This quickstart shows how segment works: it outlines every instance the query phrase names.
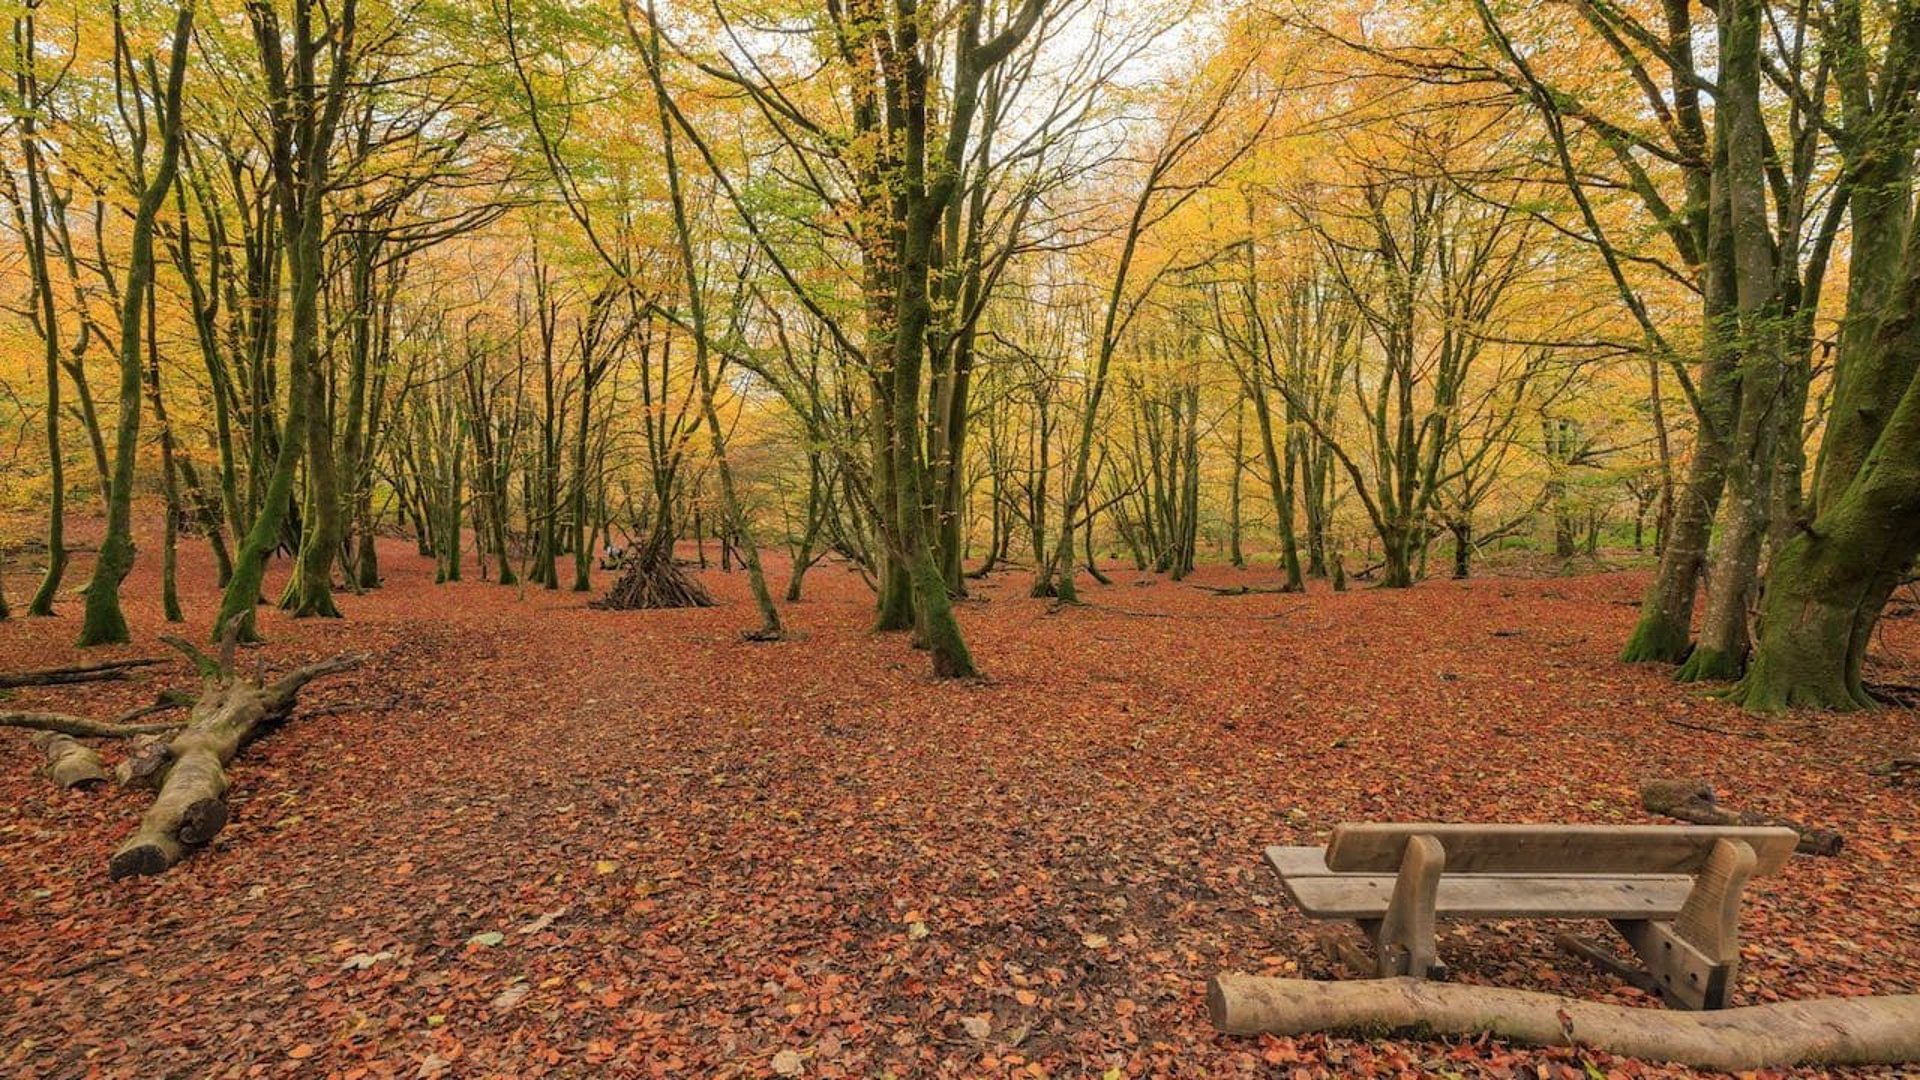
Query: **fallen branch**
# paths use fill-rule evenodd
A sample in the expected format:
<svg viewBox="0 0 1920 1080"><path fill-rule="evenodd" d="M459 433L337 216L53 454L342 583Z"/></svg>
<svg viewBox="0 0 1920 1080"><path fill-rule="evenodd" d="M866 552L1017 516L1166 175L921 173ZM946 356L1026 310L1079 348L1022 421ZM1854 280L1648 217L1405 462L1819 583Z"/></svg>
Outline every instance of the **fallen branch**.
<svg viewBox="0 0 1920 1080"><path fill-rule="evenodd" d="M1835 830L1810 826L1795 820L1749 811L1735 811L1719 804L1711 787L1704 780L1656 778L1642 781L1640 792L1642 807L1649 812L1700 825L1783 826L1794 830L1800 836L1795 850L1803 854L1822 856L1836 856L1844 845L1844 838Z"/></svg>
<svg viewBox="0 0 1920 1080"><path fill-rule="evenodd" d="M1765 741L1769 737L1764 731L1756 730L1741 731L1706 724L1687 721L1675 718L1667 718L1666 722L1671 725L1691 730L1761 741Z"/></svg>
<svg viewBox="0 0 1920 1080"><path fill-rule="evenodd" d="M1911 707L1920 704L1920 684L1888 680L1866 680L1863 684L1865 690L1875 699L1899 706Z"/></svg>
<svg viewBox="0 0 1920 1080"><path fill-rule="evenodd" d="M1905 782L1911 780L1920 780L1920 757L1895 757L1882 764L1874 766L1869 770L1871 774L1890 778L1894 786L1900 786Z"/></svg>
<svg viewBox="0 0 1920 1080"><path fill-rule="evenodd" d="M1582 1046L1613 1055L1732 1072L1810 1064L1843 1065L1898 1064L1920 1060L1920 995L1815 999L1703 1012L1675 1012L1598 1003L1536 992L1399 978L1331 983L1225 973L1209 981L1208 1008L1214 1026L1225 1033L1294 1036L1329 1030L1377 1035L1390 1031L1417 1032L1427 1036L1491 1036L1537 1046Z"/></svg>
<svg viewBox="0 0 1920 1080"><path fill-rule="evenodd" d="M78 738L128 738L145 734L158 734L176 730L183 726L183 722L159 722L143 724L106 722L60 713L34 712L0 712L0 725L45 732L52 732ZM149 711L156 707L149 706L135 712Z"/></svg>
<svg viewBox="0 0 1920 1080"><path fill-rule="evenodd" d="M0 689L30 686L62 685L89 682L125 679L131 669L163 663L162 658L135 658L79 666L0 674Z"/></svg>
<svg viewBox="0 0 1920 1080"><path fill-rule="evenodd" d="M1288 594L1297 593L1301 590L1285 586L1259 586L1243 585L1228 587L1219 587L1200 584L1195 584L1190 587L1218 596L1238 596L1256 594Z"/></svg>
<svg viewBox="0 0 1920 1080"><path fill-rule="evenodd" d="M364 657L341 656L297 669L271 685L232 674L230 667L210 677L185 729L147 757L152 766L146 777L157 778L158 794L134 833L113 854L108 868L113 879L162 873L180 860L190 848L208 842L228 821L227 794L230 784L224 768L247 742L291 713L299 691L312 679L358 666ZM220 664L231 665L230 654Z"/></svg>

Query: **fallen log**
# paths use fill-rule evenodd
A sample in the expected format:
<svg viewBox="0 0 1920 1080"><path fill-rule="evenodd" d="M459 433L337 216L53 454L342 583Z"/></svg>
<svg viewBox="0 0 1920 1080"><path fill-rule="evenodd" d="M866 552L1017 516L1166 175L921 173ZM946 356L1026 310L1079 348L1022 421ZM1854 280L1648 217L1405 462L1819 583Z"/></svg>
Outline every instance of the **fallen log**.
<svg viewBox="0 0 1920 1080"><path fill-rule="evenodd" d="M1599 1003L1537 992L1399 978L1327 983L1224 972L1208 983L1208 1009L1214 1026L1225 1033L1291 1036L1326 1031L1378 1036L1393 1031L1427 1036L1490 1036L1535 1046L1584 1046L1607 1054L1729 1072L1804 1065L1891 1065L1920 1061L1920 995L1815 999L1700 1012L1675 1012Z"/></svg>
<svg viewBox="0 0 1920 1080"><path fill-rule="evenodd" d="M1284 585L1278 586L1266 586L1244 585L1222 587L1199 584L1189 586L1219 597L1265 594L1292 594L1302 590Z"/></svg>
<svg viewBox="0 0 1920 1080"><path fill-rule="evenodd" d="M162 658L136 658L85 665L23 672L0 673L0 689L30 686L64 685L78 683L124 679L130 669L161 664Z"/></svg>
<svg viewBox="0 0 1920 1080"><path fill-rule="evenodd" d="M1653 778L1642 782L1640 793L1643 808L1649 812L1696 824L1708 825L1781 826L1793 829L1800 836L1795 850L1805 855L1836 856L1844 845L1844 838L1835 830L1807 825L1796 820L1749 811L1736 811L1719 804L1710 785L1703 780Z"/></svg>
<svg viewBox="0 0 1920 1080"><path fill-rule="evenodd" d="M165 751L152 751L158 793L135 832L114 851L109 863L110 878L117 880L130 876L160 874L182 859L190 848L208 842L228 821L227 795L230 783L224 768L247 742L290 714L300 689L317 677L357 667L363 657L342 656L303 667L270 684L231 673L230 656L223 658L225 670L210 675L185 728L164 744Z"/></svg>
<svg viewBox="0 0 1920 1080"><path fill-rule="evenodd" d="M35 734L31 740L32 745L44 754L47 760L45 771L50 780L61 789L86 788L106 783L108 775L97 752L64 733L43 731Z"/></svg>
<svg viewBox="0 0 1920 1080"><path fill-rule="evenodd" d="M1894 786L1899 786L1907 779L1920 778L1920 757L1895 757L1882 764L1875 766L1868 771L1874 775L1889 777Z"/></svg>

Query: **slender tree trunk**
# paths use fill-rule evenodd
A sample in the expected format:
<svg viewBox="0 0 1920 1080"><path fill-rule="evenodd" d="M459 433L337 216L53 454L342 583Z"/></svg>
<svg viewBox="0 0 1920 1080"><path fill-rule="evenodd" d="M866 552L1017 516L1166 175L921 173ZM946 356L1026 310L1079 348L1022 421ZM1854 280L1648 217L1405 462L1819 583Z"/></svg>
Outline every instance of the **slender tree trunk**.
<svg viewBox="0 0 1920 1080"><path fill-rule="evenodd" d="M64 539L66 480L60 421L62 411L59 324L48 255L47 200L42 184L42 169L37 124L40 111L40 90L35 67L37 45L32 7L14 22L15 43L16 90L24 106L19 120L28 198L22 226L43 348L46 395L44 426L48 463L47 565L39 585L28 606L30 616L51 616L69 558ZM88 333L83 325L77 333Z"/></svg>
<svg viewBox="0 0 1920 1080"><path fill-rule="evenodd" d="M143 409L142 321L155 270L153 239L157 214L172 186L178 164L182 128L180 110L194 7L183 6L176 17L165 94L153 102L162 135L161 157L153 177L140 179L141 189L131 232L128 266L121 311L119 418L106 530L86 593L85 613L78 643L84 646L128 641L130 634L120 603L119 588L133 564L135 552L131 529L131 514L140 420ZM116 9L115 36L121 33ZM144 145L135 152L136 160L143 155ZM124 51L124 37L115 46ZM128 56L127 68L136 66Z"/></svg>
<svg viewBox="0 0 1920 1080"><path fill-rule="evenodd" d="M784 635L779 615L766 582L759 551L739 499L715 402L716 386L709 355L705 301L674 146L674 130L661 71L657 24L648 44L647 68L660 108L660 126L669 192L692 325L696 382L714 464L719 479L728 535L740 540L750 588L762 622L755 638L774 641Z"/></svg>

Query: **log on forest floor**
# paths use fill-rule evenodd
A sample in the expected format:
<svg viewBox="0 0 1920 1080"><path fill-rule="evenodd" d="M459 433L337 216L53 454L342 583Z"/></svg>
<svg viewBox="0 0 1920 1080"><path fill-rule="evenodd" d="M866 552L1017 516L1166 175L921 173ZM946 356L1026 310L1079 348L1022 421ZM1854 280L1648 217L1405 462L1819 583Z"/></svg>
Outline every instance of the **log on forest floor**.
<svg viewBox="0 0 1920 1080"><path fill-rule="evenodd" d="M1649 812L1695 824L1745 826L1783 826L1794 830L1800 836L1795 850L1805 855L1836 856L1844 845L1844 838L1835 830L1808 825L1794 820L1750 811L1735 811L1719 804L1710 785L1703 780L1653 778L1642 782L1640 792L1643 808Z"/></svg>
<svg viewBox="0 0 1920 1080"><path fill-rule="evenodd" d="M1920 756L1897 756L1884 763L1873 767L1870 771L1873 775L1889 777L1893 786L1901 786L1905 783L1920 783Z"/></svg>
<svg viewBox="0 0 1920 1080"><path fill-rule="evenodd" d="M1259 586L1243 585L1227 587L1196 585L1189 586L1219 597L1264 594L1292 594L1302 590L1285 586Z"/></svg>
<svg viewBox="0 0 1920 1080"><path fill-rule="evenodd" d="M1920 684L1890 680L1880 680L1868 679L1863 684L1865 690L1876 700L1896 706L1909 708L1920 706Z"/></svg>
<svg viewBox="0 0 1920 1080"><path fill-rule="evenodd" d="M34 686L65 685L79 683L125 679L131 669L161 664L163 660L159 658L136 658L79 666L20 672L0 672L0 689Z"/></svg>
<svg viewBox="0 0 1920 1080"><path fill-rule="evenodd" d="M45 771L50 780L61 789L88 788L104 784L109 777L98 753L67 734L50 731L40 731L31 738L32 745L43 753L47 760Z"/></svg>
<svg viewBox="0 0 1920 1080"><path fill-rule="evenodd" d="M156 796L135 832L114 851L108 869L113 879L162 873L180 860L189 850L210 840L228 821L227 795L230 784L225 767L246 743L290 714L301 689L312 679L358 666L365 658L345 655L303 667L270 684L233 674L230 641L218 665L190 652L207 674L205 688L183 730L165 742L143 748L130 758L128 782L143 781L158 787Z"/></svg>
<svg viewBox="0 0 1920 1080"><path fill-rule="evenodd" d="M1488 1035L1518 1043L1541 1046L1584 1046L1608 1054L1730 1072L1813 1064L1834 1065L1899 1064L1920 1061L1920 995L1815 999L1702 1012L1675 1012L1598 1003L1538 992L1397 978L1329 983L1228 973L1212 978L1208 988L1208 1009L1214 1026L1225 1033L1294 1036L1317 1032L1349 1032L1371 1037L1403 1031L1429 1037Z"/></svg>

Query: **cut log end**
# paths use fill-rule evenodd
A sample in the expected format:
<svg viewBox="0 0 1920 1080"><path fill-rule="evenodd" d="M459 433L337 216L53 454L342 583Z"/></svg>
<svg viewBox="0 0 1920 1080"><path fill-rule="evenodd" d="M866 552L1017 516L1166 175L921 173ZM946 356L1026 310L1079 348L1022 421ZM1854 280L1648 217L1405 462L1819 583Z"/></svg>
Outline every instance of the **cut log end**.
<svg viewBox="0 0 1920 1080"><path fill-rule="evenodd" d="M191 803L181 814L177 834L182 843L192 845L204 844L213 838L227 823L229 816L228 807L224 798L206 797Z"/></svg>
<svg viewBox="0 0 1920 1080"><path fill-rule="evenodd" d="M109 875L111 880L117 881L136 876L152 876L162 874L179 860L182 850L179 844L162 837L136 835L120 847L109 860Z"/></svg>

